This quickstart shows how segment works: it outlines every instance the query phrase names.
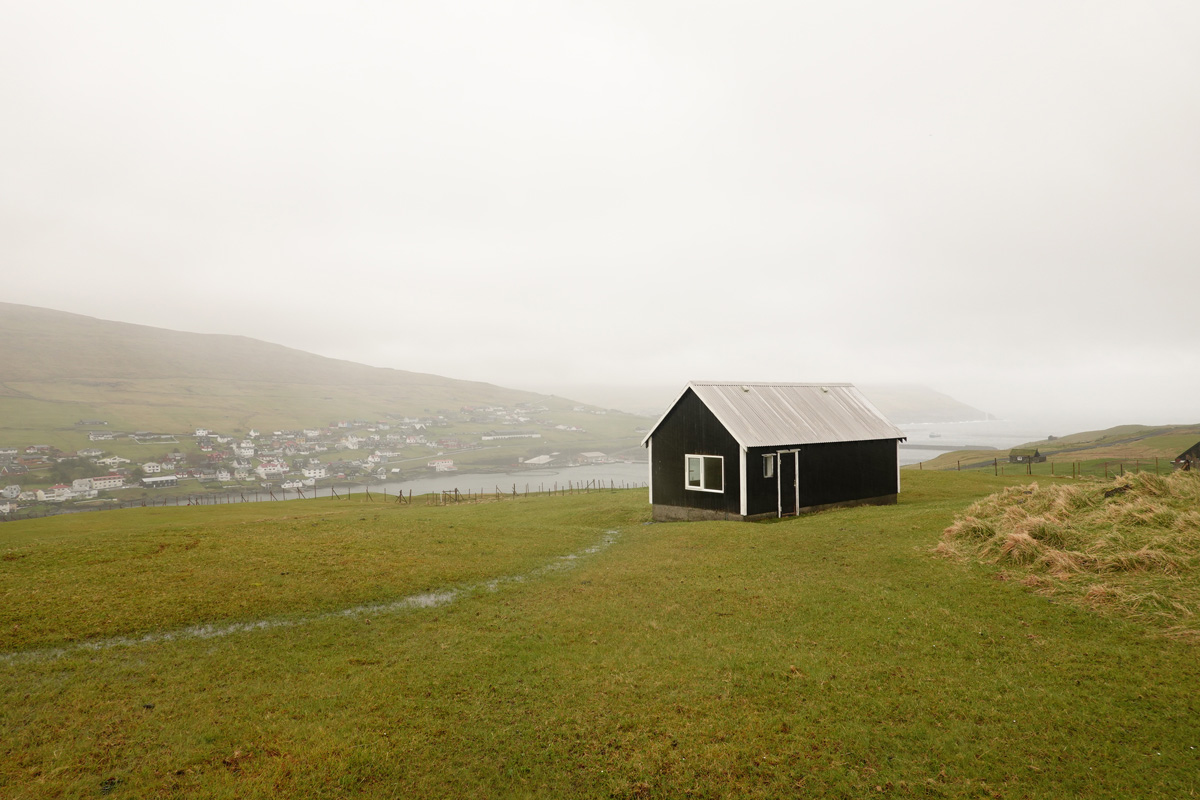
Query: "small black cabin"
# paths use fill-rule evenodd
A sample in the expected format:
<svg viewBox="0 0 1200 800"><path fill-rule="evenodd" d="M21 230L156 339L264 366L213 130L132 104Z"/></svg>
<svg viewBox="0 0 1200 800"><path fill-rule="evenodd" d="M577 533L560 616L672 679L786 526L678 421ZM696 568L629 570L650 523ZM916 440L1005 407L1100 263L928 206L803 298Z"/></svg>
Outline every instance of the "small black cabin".
<svg viewBox="0 0 1200 800"><path fill-rule="evenodd" d="M842 505L895 503L899 490L898 445L907 436L890 423L852 384L693 382L684 390L643 441L650 454L650 496L654 519L661 521L711 519L752 520L786 516Z"/></svg>

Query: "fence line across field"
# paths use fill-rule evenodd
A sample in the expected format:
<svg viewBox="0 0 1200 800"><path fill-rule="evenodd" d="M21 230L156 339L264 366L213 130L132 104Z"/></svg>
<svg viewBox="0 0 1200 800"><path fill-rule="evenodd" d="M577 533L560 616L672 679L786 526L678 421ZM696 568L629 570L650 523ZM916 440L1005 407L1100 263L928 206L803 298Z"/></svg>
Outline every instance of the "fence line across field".
<svg viewBox="0 0 1200 800"><path fill-rule="evenodd" d="M227 492L148 497L89 507L62 507L26 513L17 512L0 515L0 521L7 522L61 515L134 508L170 507L287 501L322 497L340 500L365 497L368 502L389 502L397 504L410 504L423 500L426 505L448 505L510 499L533 496L563 496L596 492L648 488L647 482L592 479L584 481L572 481L534 484L526 483L523 488L515 482L508 490L495 485L492 492L481 486L477 493L473 488L462 491L458 488L414 494L413 490L388 493L386 486L372 494L370 484L332 485L326 488L292 489L239 490Z"/></svg>
<svg viewBox="0 0 1200 800"><path fill-rule="evenodd" d="M959 459L954 467L941 467L938 471L951 471L974 470L992 468L994 475L1045 475L1051 477L1069 477L1075 479L1089 477L1102 477L1107 480L1131 472L1135 474L1145 471L1150 472L1152 462L1154 475L1162 474L1164 461L1167 466L1166 471L1171 471L1175 468L1172 461L1155 456L1152 461L1148 458L1106 460L1100 459L1060 461L1049 459L1038 461L1013 462L995 458L983 461L974 461L965 465ZM923 470L924 461L916 464L917 470ZM1035 464L1047 465L1035 470Z"/></svg>

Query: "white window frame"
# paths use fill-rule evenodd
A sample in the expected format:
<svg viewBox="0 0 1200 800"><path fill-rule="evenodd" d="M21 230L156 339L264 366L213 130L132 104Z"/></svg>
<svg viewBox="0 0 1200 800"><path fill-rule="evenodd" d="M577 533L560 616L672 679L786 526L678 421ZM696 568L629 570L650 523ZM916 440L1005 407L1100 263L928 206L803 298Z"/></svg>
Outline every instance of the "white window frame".
<svg viewBox="0 0 1200 800"><path fill-rule="evenodd" d="M700 454L685 454L684 476L685 478L685 489L692 491L699 491L723 494L725 491L724 456ZM690 459L716 459L720 462L721 468L721 489L709 488L703 485L704 479L707 472L702 461L701 474L701 486L692 486L690 480Z"/></svg>
<svg viewBox="0 0 1200 800"><path fill-rule="evenodd" d="M777 466L777 458L776 454L772 453L763 455L763 478L766 479L774 478Z"/></svg>

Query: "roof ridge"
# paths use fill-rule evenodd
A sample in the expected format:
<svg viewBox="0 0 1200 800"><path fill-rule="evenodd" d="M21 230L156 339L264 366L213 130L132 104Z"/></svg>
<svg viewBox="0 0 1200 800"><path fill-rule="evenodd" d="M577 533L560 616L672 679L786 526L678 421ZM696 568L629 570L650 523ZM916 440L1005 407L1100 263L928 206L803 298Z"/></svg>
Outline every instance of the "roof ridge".
<svg viewBox="0 0 1200 800"><path fill-rule="evenodd" d="M739 386L743 385L750 386L780 386L813 387L827 386L832 387L850 387L855 385L851 383L842 381L826 382L817 381L807 382L767 381L708 380L707 380L691 380L688 385L724 385Z"/></svg>

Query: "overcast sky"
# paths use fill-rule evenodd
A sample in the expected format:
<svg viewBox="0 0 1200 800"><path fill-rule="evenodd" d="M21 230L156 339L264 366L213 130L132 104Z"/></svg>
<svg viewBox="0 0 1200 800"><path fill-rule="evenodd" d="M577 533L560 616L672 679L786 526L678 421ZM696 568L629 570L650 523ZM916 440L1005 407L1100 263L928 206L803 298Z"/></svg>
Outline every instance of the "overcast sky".
<svg viewBox="0 0 1200 800"><path fill-rule="evenodd" d="M1078 414L1081 423L1200 421L1200 3L1132 2L667 2L663 0L427 2L73 2L0 0L0 299L105 318L190 331L240 334L354 361L565 393L578 384L680 386L691 378L923 383L983 409L1015 418Z"/></svg>

